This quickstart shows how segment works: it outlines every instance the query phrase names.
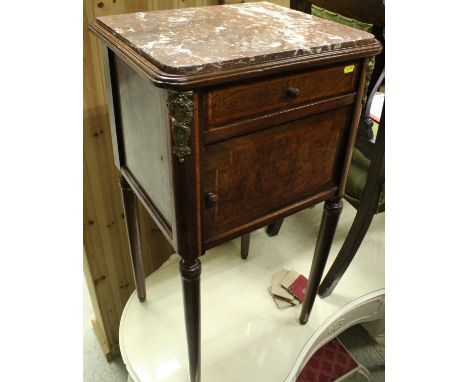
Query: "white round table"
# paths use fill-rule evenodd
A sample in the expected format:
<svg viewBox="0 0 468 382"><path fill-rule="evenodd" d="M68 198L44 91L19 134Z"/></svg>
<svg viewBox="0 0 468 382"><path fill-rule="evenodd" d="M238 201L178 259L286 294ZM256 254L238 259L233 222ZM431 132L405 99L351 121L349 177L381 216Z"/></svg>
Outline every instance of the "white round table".
<svg viewBox="0 0 468 382"><path fill-rule="evenodd" d="M384 295L383 219L376 219L368 233L372 237L366 244L367 236L353 263L332 294L325 299L317 298L307 325L301 326L298 321L300 306L279 310L267 291L273 273L281 269L293 269L307 276L309 271L321 214L320 208L304 210L286 220L278 237L270 238L261 230L252 233L250 254L247 260L240 259L240 240L233 240L209 251L202 257L201 292L202 340L201 373L203 382L220 381L294 381L303 365L318 348L344 330L357 323L379 319L383 316ZM188 363L181 286L177 254L160 269L146 278L147 300L141 304L135 293L130 298L122 315L120 327L120 343L121 353L131 379L136 382L175 382L188 381ZM353 209L348 206L343 214L327 266L331 264L340 247L354 216Z"/></svg>

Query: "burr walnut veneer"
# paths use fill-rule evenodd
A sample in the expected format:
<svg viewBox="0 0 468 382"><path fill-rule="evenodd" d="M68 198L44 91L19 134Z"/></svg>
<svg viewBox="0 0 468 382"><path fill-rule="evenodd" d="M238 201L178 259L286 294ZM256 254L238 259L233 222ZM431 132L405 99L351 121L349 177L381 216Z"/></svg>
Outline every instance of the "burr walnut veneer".
<svg viewBox="0 0 468 382"><path fill-rule="evenodd" d="M103 41L115 162L122 174L121 184L138 297L145 301L145 287L141 256L136 197L140 199L180 257L191 380L200 381L200 257L209 248L252 231L314 204L325 201L324 213L311 269L308 289L300 317L302 325L307 322L331 245L339 214L366 81L367 58L380 52L380 45L371 34L268 3L243 4L194 8L101 17L89 28ZM243 255L247 254L248 238L243 237Z"/></svg>

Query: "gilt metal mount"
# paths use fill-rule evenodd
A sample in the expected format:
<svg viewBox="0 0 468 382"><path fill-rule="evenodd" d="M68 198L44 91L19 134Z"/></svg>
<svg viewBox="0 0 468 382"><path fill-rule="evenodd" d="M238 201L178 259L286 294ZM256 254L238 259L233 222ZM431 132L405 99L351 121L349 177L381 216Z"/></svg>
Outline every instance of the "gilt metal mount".
<svg viewBox="0 0 468 382"><path fill-rule="evenodd" d="M184 162L186 156L191 154L191 150L188 144L191 131L191 126L193 119L194 111L193 92L173 92L169 91L168 102L169 114L173 137L174 144L173 148L173 152L178 158L180 163Z"/></svg>

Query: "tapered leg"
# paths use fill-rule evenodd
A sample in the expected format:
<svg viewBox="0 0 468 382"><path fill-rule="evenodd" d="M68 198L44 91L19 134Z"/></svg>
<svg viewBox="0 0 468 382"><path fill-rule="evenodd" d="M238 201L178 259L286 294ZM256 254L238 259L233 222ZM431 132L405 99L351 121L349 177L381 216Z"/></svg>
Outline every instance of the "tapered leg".
<svg viewBox="0 0 468 382"><path fill-rule="evenodd" d="M145 279L145 275L141 247L141 241L138 220L138 210L137 199L133 191L125 178L121 176L120 183L124 208L128 236L129 246L135 283L138 297L141 302L145 301L146 297Z"/></svg>
<svg viewBox="0 0 468 382"><path fill-rule="evenodd" d="M358 209L354 220L350 230L338 255L332 266L321 284L318 292L321 297L326 297L331 294L337 284L350 264L360 246L376 212L379 200L382 185L385 178L385 108L383 108L379 129L376 137L375 146L370 156L371 162L368 172L366 183L362 192Z"/></svg>
<svg viewBox="0 0 468 382"><path fill-rule="evenodd" d="M241 258L243 259L247 259L249 253L250 237L250 233L248 234L242 235L241 240Z"/></svg>
<svg viewBox="0 0 468 382"><path fill-rule="evenodd" d="M367 232L373 218L375 211L375 206L374 209L370 209L366 210L362 209L358 209L357 213L351 228L337 257L320 285L318 293L321 297L326 297L330 295L351 263Z"/></svg>
<svg viewBox="0 0 468 382"><path fill-rule="evenodd" d="M191 382L200 382L200 364L201 342L200 298L200 282L201 266L199 258L193 259L181 259L179 268L182 278L186 332L188 347L190 379Z"/></svg>
<svg viewBox="0 0 468 382"><path fill-rule="evenodd" d="M283 223L283 220L285 219L281 219L267 226L266 231L267 235L271 237L274 236L278 235L278 234Z"/></svg>
<svg viewBox="0 0 468 382"><path fill-rule="evenodd" d="M335 198L325 202L320 228L310 272L308 285L299 320L302 325L307 323L317 292L319 285L326 263L329 254L343 204L341 198Z"/></svg>

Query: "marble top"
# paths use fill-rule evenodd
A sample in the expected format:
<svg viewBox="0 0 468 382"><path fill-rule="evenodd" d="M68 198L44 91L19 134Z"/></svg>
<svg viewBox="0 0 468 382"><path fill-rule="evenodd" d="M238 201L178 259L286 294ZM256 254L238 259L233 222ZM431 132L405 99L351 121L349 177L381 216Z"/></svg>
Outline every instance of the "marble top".
<svg viewBox="0 0 468 382"><path fill-rule="evenodd" d="M272 60L305 55L312 55L370 44L374 42L374 35L356 29L267 2L200 7L151 12L145 12L99 17L97 22L165 72L179 74L208 72L224 68L235 68Z"/></svg>

